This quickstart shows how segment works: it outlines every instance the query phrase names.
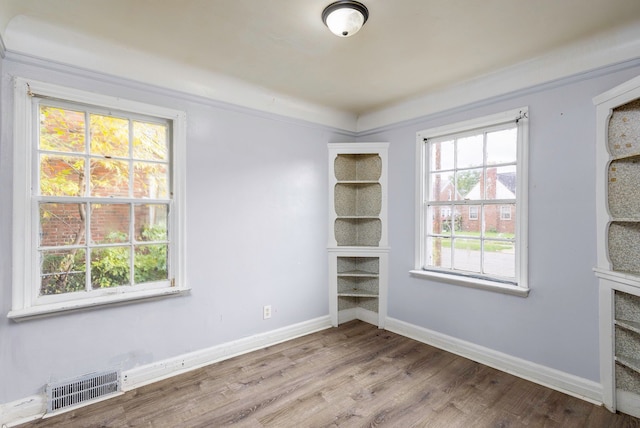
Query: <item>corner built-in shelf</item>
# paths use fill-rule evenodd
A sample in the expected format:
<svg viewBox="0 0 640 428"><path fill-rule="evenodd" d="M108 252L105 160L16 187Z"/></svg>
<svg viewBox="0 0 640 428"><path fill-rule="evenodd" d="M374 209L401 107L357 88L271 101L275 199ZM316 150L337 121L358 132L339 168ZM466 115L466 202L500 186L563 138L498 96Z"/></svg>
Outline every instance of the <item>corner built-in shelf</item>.
<svg viewBox="0 0 640 428"><path fill-rule="evenodd" d="M387 143L339 143L329 145L329 222L330 310L333 325L353 319L360 319L383 328L386 312L387 260L388 250L387 246L386 207L386 165Z"/></svg>
<svg viewBox="0 0 640 428"><path fill-rule="evenodd" d="M601 379L603 392L602 400L606 408L640 417L640 76L593 99L597 109L596 180L597 247L598 263L595 271L599 280L600 356Z"/></svg>

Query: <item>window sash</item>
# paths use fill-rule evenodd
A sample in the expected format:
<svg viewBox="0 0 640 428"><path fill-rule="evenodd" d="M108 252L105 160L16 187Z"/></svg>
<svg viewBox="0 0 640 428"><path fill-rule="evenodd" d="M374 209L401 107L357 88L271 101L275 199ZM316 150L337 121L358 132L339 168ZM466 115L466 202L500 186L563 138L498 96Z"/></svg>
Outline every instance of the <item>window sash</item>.
<svg viewBox="0 0 640 428"><path fill-rule="evenodd" d="M128 302L161 296L178 295L187 291L184 250L186 230L184 218L185 194L186 116L184 112L167 108L17 77L14 81L14 194L13 266L12 307L8 318L19 319L97 306ZM39 232L39 207L40 203L92 203L159 204L167 206L169 214L167 220L169 253L167 263L168 279L119 289L100 289L87 292L39 296L40 276L40 251ZM124 198L99 197L87 195L80 197L52 196L35 194L32 190L40 191L38 172L40 152L38 142L39 102L41 98L47 106L68 107L77 110L87 110L99 114L120 115L123 111L131 121L167 125L167 184L167 197L148 199L130 197ZM70 154L53 150L46 153ZM153 164L155 160L141 159Z"/></svg>
<svg viewBox="0 0 640 428"><path fill-rule="evenodd" d="M528 118L527 107L494 115L433 129L422 131L417 134L417 143L418 165L416 176L418 181L417 192L420 201L417 209L416 228L420 233L416 234L416 270L411 272L414 276L424 277L430 271L434 272L433 278L446 278L451 275L449 282L479 288L525 296L528 294L526 257L526 210L527 206L526 181ZM482 199L437 201L437 196L430 193L432 170L430 144L439 143L481 134L485 135L489 133L514 127L514 121L516 130L516 155L514 161L487 164L486 144L483 140L483 163L471 167L457 168L457 162L435 171L444 175L451 175L461 171L507 166L514 167L517 172L516 197L511 199ZM458 272L454 269L442 269L429 265L428 252L428 240L432 238L444 238L472 240L498 244L502 242L513 244L515 250L514 275L506 278L494 274L486 275L470 272ZM449 206L468 217L472 206L478 207L479 215L468 219L474 221L481 220L485 205L495 205L500 219L500 211L498 206L502 204L515 206L516 213L514 218L513 210L509 220L515 224L515 237L511 239L490 236L478 237L457 235L452 232L437 233L426 226L432 221L429 216L430 210L437 207ZM509 286L515 285L520 291L499 285L506 282ZM467 278L459 281L454 279L458 274ZM443 271L444 276L439 276L439 271ZM494 288L491 283L497 283Z"/></svg>

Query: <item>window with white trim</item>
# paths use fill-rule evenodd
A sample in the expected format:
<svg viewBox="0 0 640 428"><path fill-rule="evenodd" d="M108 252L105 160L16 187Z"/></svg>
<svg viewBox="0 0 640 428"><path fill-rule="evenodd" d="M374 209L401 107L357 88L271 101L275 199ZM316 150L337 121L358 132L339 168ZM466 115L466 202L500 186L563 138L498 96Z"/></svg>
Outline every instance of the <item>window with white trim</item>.
<svg viewBox="0 0 640 428"><path fill-rule="evenodd" d="M440 279L448 282L520 295L528 294L527 275L526 181L527 169L527 142L528 110L520 109L448 126L418 132L418 181L416 257L416 267L411 274Z"/></svg>
<svg viewBox="0 0 640 428"><path fill-rule="evenodd" d="M183 258L184 222L184 179L185 113L175 110L18 78L15 82L14 211L14 263L12 319L163 295L177 294L186 289Z"/></svg>

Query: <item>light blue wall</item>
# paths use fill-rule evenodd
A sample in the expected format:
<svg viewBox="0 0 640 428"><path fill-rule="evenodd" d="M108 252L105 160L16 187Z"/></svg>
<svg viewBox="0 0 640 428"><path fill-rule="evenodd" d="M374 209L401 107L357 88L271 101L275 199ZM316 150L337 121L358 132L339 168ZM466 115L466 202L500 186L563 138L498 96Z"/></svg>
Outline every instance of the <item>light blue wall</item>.
<svg viewBox="0 0 640 428"><path fill-rule="evenodd" d="M390 261L389 316L588 379L598 380L597 284L591 269L595 264L595 110L591 98L640 73L640 62L527 91L357 136L360 141L389 141L389 219ZM188 233L187 251L188 277L193 290L190 296L106 308L15 323L0 316L0 404L40 392L46 382L112 366L127 369L328 314L326 252L327 224L326 142L351 141L354 136L323 127L186 96L75 69L11 55L0 63L2 68L0 158L0 313L7 314L11 305L11 124L12 94L10 76L16 75L186 110L188 115L187 199ZM530 108L530 296L526 299L413 278L408 275L414 261L415 133L420 130L524 106ZM274 317L264 322L260 313L264 304L273 305Z"/></svg>
<svg viewBox="0 0 640 428"><path fill-rule="evenodd" d="M591 269L596 265L595 182L595 110L592 97L640 74L639 61L615 69L602 70L452 111L358 136L361 141L390 141L389 164L389 207L390 271L388 316L530 361L595 381L599 380L597 281ZM529 155L529 280L531 291L528 299L410 277L408 271L414 268L415 168L416 131L517 108L529 105L530 126Z"/></svg>
<svg viewBox="0 0 640 428"><path fill-rule="evenodd" d="M9 56L4 61L1 107L4 113L12 112L12 93L10 76L21 76L185 110L188 116L187 147L187 269L191 295L62 315L16 323L5 318L11 303L11 118L4 120L0 148L0 314L0 403L10 402L40 392L47 382L110 367L130 368L323 316L328 315L327 266L327 141L353 141L353 136L320 126L221 104L181 96L165 91L60 66ZM262 320L262 306L272 304L273 316L268 320Z"/></svg>

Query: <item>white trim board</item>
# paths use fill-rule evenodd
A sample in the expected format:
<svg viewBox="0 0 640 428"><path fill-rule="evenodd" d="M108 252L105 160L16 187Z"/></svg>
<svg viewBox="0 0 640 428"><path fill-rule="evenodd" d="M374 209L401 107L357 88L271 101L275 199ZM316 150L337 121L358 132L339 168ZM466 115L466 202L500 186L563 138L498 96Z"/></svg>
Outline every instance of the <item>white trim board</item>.
<svg viewBox="0 0 640 428"><path fill-rule="evenodd" d="M401 335L458 355L499 370L598 405L602 405L602 384L519 358L488 348L431 330L388 317L386 321L385 329Z"/></svg>
<svg viewBox="0 0 640 428"><path fill-rule="evenodd" d="M131 369L122 372L122 391L128 391L221 361L303 336L332 327L329 315L314 319L218 345ZM46 396L42 393L4 404L0 404L0 427L11 427L44 417L46 410Z"/></svg>

